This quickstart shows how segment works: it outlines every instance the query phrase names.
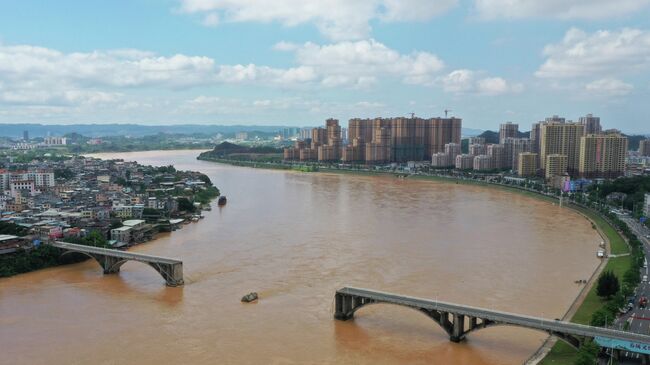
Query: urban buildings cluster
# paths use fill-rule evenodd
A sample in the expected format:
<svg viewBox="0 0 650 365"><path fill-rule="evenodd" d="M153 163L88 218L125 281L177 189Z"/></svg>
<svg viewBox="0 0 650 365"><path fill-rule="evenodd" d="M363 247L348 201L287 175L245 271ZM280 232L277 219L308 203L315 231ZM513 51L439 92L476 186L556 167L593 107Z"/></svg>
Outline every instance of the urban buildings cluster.
<svg viewBox="0 0 650 365"><path fill-rule="evenodd" d="M431 118L427 119L411 117L413 118L397 118L351 119L344 135L337 119L328 119L324 128L313 128L309 138L296 141L294 146L284 150L284 160L332 162L337 161L346 163L380 164L384 163L429 160L433 154L445 152L446 144L455 144L460 147L462 120L457 118Z"/></svg>
<svg viewBox="0 0 650 365"><path fill-rule="evenodd" d="M472 137L468 139L466 148L461 148L461 118L396 118L350 119L347 131L347 138L343 137L338 120L328 119L324 128L314 128L308 133L301 130L300 137L292 147L284 149L284 159L291 161L310 161L373 164L397 163L430 160L432 168L450 168L481 171L508 170L522 177L542 177L555 186L562 186L572 178L615 178L625 174L628 139L617 130L603 130L599 117L588 114L574 123L556 115L533 124L529 133L520 132L518 123L507 122L500 125L498 143L487 143L484 137ZM642 155L650 155L650 140L643 140L638 151Z"/></svg>
<svg viewBox="0 0 650 365"><path fill-rule="evenodd" d="M202 207L193 197L212 186L205 175L197 172L177 171L170 167L158 168L120 160L102 160L93 158L75 157L62 161L44 161L36 160L27 164L14 164L8 160L3 162L7 170L0 170L0 201L1 221L14 223L28 230L30 235L23 237L0 235L0 254L10 253L19 248L27 248L38 242L75 237L82 237L91 232L99 232L115 247L126 246L150 240L157 232L177 229L181 224L201 217L195 212ZM188 209L180 204L184 197L193 209ZM26 168L26 171L16 171L17 167Z"/></svg>

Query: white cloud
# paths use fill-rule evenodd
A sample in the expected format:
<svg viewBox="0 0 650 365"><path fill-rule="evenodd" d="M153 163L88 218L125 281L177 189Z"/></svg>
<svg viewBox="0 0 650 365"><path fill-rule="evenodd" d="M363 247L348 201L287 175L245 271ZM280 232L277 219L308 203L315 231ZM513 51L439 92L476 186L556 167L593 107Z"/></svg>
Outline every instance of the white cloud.
<svg viewBox="0 0 650 365"><path fill-rule="evenodd" d="M547 58L535 74L542 78L566 78L607 75L638 72L650 68L650 31L626 28L619 31L600 31L590 34L572 27L565 35L561 43L547 45L543 52Z"/></svg>
<svg viewBox="0 0 650 365"><path fill-rule="evenodd" d="M426 52L416 52L408 55L404 55L372 39L352 42L348 41L325 45L319 45L309 42L296 49L296 59L298 64L312 68L323 77L322 83L327 86L354 85L366 85L374 83L378 77L385 75L397 77L408 83L417 84L426 84L432 81L436 73L444 67L444 62L434 55Z"/></svg>
<svg viewBox="0 0 650 365"><path fill-rule="evenodd" d="M630 93L634 89L633 85L624 82L618 79L612 78L605 78L603 79L596 80L585 85L585 89L589 94L605 96L624 96Z"/></svg>
<svg viewBox="0 0 650 365"><path fill-rule="evenodd" d="M445 12L457 4L458 0L302 0L279 0L269 1L247 0L179 0L181 12L203 16L205 24L208 17L217 16L219 20L227 22L277 22L285 26L294 26L304 24L314 24L322 34L333 40L350 40L366 38L370 31L370 22L376 19L386 22L417 21L427 20Z"/></svg>
<svg viewBox="0 0 650 365"><path fill-rule="evenodd" d="M649 6L650 0L475 0L475 10L482 19L494 19L503 18L510 19L533 18L582 19L605 19L632 14Z"/></svg>
<svg viewBox="0 0 650 365"><path fill-rule="evenodd" d="M509 93L517 93L523 91L523 85L510 83L501 77L490 77L478 78L482 73L466 69L453 70L448 74L437 79L437 81L443 88L445 92L457 94L471 94L494 95L499 95Z"/></svg>
<svg viewBox="0 0 650 365"><path fill-rule="evenodd" d="M59 105L112 103L122 94L105 90L107 89L146 88L165 88L173 90L225 83L253 83L264 85L288 86L312 82L318 77L314 69L308 66L301 66L283 69L252 64L244 65L219 65L212 58L201 56L190 56L179 54L168 57L160 56L150 52L131 49L122 49L102 51L66 53L51 49L26 45L8 46L0 45L0 101L4 104L44 104Z"/></svg>
<svg viewBox="0 0 650 365"><path fill-rule="evenodd" d="M214 27L220 24L220 18L218 13L208 13L203 19L202 24L209 27Z"/></svg>

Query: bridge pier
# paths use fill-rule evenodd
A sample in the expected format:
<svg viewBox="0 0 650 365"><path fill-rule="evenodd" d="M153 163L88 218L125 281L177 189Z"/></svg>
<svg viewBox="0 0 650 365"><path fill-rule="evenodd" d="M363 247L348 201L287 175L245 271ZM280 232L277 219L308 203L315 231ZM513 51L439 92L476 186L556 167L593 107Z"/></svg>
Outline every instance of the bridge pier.
<svg viewBox="0 0 650 365"><path fill-rule="evenodd" d="M465 319L465 315L453 313L453 328L452 333L450 337L450 340L457 343L463 340L465 332L464 331Z"/></svg>
<svg viewBox="0 0 650 365"><path fill-rule="evenodd" d="M145 263L153 268L165 279L167 286L174 286L184 285L182 261L168 258L109 249L68 243L64 242L56 241L50 245L64 250L63 255L72 252L76 252L84 254L94 259L101 265L104 274L112 274L119 273L121 266L128 261L136 261Z"/></svg>

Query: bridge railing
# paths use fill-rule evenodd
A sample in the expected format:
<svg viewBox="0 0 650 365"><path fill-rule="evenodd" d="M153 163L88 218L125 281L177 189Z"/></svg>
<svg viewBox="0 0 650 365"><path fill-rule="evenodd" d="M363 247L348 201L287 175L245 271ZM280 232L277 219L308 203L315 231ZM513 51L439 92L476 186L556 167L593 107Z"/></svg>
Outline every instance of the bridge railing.
<svg viewBox="0 0 650 365"><path fill-rule="evenodd" d="M631 341L650 345L650 336L617 330L583 325L567 322L505 312L438 301L389 293L368 289L345 287L337 291L338 294L367 298L380 302L396 304L416 308L421 308L485 319L499 323L508 324L547 331L589 337L605 337L618 340Z"/></svg>

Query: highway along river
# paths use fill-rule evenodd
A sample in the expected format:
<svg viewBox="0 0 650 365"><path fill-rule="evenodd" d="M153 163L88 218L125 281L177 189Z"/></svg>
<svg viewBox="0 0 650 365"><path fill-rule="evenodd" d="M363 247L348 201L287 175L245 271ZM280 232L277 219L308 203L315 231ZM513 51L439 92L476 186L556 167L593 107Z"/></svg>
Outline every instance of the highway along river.
<svg viewBox="0 0 650 365"><path fill-rule="evenodd" d="M515 193L483 187L384 177L288 172L237 167L196 160L197 151L158 151L105 154L101 158L121 158L151 165L167 165L205 172L228 198L227 206L204 213L205 219L133 249L138 252L183 259L186 286L170 289L152 268L137 262L127 262L118 275L105 276L94 260L0 280L0 336L2 364L226 364L520 364L539 348L546 335L531 330L502 326L473 332L463 344L451 343L441 328L418 311L384 304L369 306L356 313L354 321L342 322L332 320L334 290L346 285L356 286L549 318L561 317L582 288L573 281L588 278L598 264L595 254L600 238L588 221L573 211ZM251 290L260 293L259 303L242 304L239 299Z"/></svg>

